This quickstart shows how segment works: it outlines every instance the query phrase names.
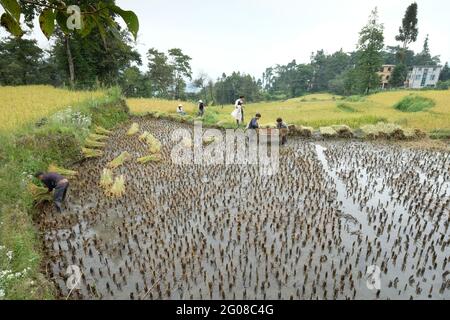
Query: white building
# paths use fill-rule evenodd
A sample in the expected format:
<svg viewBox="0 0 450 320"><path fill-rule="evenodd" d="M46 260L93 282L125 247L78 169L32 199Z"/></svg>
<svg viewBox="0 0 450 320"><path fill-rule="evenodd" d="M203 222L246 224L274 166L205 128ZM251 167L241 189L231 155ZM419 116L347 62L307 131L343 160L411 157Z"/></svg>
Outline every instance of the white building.
<svg viewBox="0 0 450 320"><path fill-rule="evenodd" d="M408 75L406 83L406 87L413 89L419 89L429 87L435 87L439 79L442 68L441 66L432 67L428 66L415 66L412 71Z"/></svg>

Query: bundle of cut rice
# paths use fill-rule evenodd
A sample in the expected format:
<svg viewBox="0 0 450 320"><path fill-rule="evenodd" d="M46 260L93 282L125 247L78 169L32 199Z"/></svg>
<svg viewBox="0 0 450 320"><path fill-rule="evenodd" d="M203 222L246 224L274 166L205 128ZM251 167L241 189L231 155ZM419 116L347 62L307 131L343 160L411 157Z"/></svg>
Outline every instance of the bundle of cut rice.
<svg viewBox="0 0 450 320"><path fill-rule="evenodd" d="M318 130L320 130L320 134L325 138L332 138L337 136L337 132L331 127L322 127Z"/></svg>
<svg viewBox="0 0 450 320"><path fill-rule="evenodd" d="M82 152L85 158L95 158L103 156L103 152L100 150L93 149L87 148L82 148Z"/></svg>
<svg viewBox="0 0 450 320"><path fill-rule="evenodd" d="M103 169L100 180L100 186L102 186L104 188L109 188L113 183L113 174L111 169L104 168L106 169Z"/></svg>
<svg viewBox="0 0 450 320"><path fill-rule="evenodd" d="M117 197L121 197L124 195L125 191L125 179L123 175L120 176L115 178L114 182L110 190L111 197L112 196Z"/></svg>
<svg viewBox="0 0 450 320"><path fill-rule="evenodd" d="M28 190L31 195L32 195L33 199L36 203L48 202L53 200L53 197L51 193L49 193L47 188L38 186L32 183L28 183Z"/></svg>
<svg viewBox="0 0 450 320"><path fill-rule="evenodd" d="M161 142L157 139L151 134L148 134L146 138L146 142L149 146L150 150L150 153L154 154L160 152L162 147Z"/></svg>
<svg viewBox="0 0 450 320"><path fill-rule="evenodd" d="M108 163L107 167L111 169L115 169L119 167L125 163L127 161L131 160L131 155L126 151L124 152L123 152L116 158L110 162Z"/></svg>
<svg viewBox="0 0 450 320"><path fill-rule="evenodd" d="M332 127L337 133L337 135L341 138L352 138L353 136L353 132L350 127L349 127L346 125L336 125Z"/></svg>
<svg viewBox="0 0 450 320"><path fill-rule="evenodd" d="M108 135L112 134L112 132L99 126L96 126L94 130L95 130L95 133L100 135L104 135L108 136Z"/></svg>
<svg viewBox="0 0 450 320"><path fill-rule="evenodd" d="M50 164L48 168L48 172L58 173L59 174L64 176L68 178L72 178L76 176L78 173L75 171L62 168L57 166L53 164Z"/></svg>
<svg viewBox="0 0 450 320"><path fill-rule="evenodd" d="M85 147L95 149L100 149L105 147L106 145L106 143L93 140L92 140L88 138L85 141Z"/></svg>
<svg viewBox="0 0 450 320"><path fill-rule="evenodd" d="M92 141L104 141L108 139L110 137L102 135L93 133L92 133L87 137Z"/></svg>
<svg viewBox="0 0 450 320"><path fill-rule="evenodd" d="M133 123L129 130L128 130L127 134L128 136L132 136L138 133L139 131L139 124L137 123Z"/></svg>
<svg viewBox="0 0 450 320"><path fill-rule="evenodd" d="M150 132L146 131L141 135L139 136L139 140L143 142L146 141L147 137L148 137L149 133Z"/></svg>
<svg viewBox="0 0 450 320"><path fill-rule="evenodd" d="M146 164L150 162L159 162L163 159L162 158L160 154L153 154L151 155L145 156L137 159L137 162L141 164Z"/></svg>
<svg viewBox="0 0 450 320"><path fill-rule="evenodd" d="M312 136L314 129L311 127L307 127L301 126L296 129L296 130L298 134L299 135L303 137L308 138L312 137Z"/></svg>

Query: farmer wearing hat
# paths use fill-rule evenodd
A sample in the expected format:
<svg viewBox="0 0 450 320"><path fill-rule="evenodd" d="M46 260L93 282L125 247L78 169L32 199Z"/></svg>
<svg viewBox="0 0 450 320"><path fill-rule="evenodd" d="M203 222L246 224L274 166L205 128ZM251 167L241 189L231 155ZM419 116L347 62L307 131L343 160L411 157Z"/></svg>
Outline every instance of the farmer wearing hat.
<svg viewBox="0 0 450 320"><path fill-rule="evenodd" d="M59 174L51 172L49 173L38 172L35 176L38 179L47 187L50 194L54 189L53 199L54 197L54 203L58 213L62 213L62 203L64 202L69 186L69 182L66 178Z"/></svg>
<svg viewBox="0 0 450 320"><path fill-rule="evenodd" d="M183 105L181 104L179 104L177 109L177 113L182 116L185 116L186 114L186 113L183 109Z"/></svg>
<svg viewBox="0 0 450 320"><path fill-rule="evenodd" d="M244 104L245 98L244 96L240 96L240 97L235 103L235 109L232 113L233 118L235 118L238 128L241 122L242 124L245 120L244 119Z"/></svg>

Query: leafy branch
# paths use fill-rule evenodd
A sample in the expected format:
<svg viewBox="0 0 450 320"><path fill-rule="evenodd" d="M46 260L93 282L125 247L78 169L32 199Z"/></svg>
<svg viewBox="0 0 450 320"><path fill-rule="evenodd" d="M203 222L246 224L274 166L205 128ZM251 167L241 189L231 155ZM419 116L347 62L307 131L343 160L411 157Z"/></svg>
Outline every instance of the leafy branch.
<svg viewBox="0 0 450 320"><path fill-rule="evenodd" d="M115 16L120 16L126 24L129 31L136 40L139 29L139 21L137 15L132 11L127 11L112 3L105 4L103 1L92 1L96 4L89 4L79 5L79 12L72 11L73 6L71 6L60 0L52 1L24 0L7 0L0 0L0 4L5 11L0 18L0 25L4 27L8 32L17 37L21 37L24 33L21 26L20 18L21 14L30 9L39 12L39 24L42 31L47 38L51 37L57 26L66 34L73 32L77 32L83 36L87 35L96 27L102 35L105 31L105 28L117 29L114 19ZM69 27L68 21L77 22Z"/></svg>

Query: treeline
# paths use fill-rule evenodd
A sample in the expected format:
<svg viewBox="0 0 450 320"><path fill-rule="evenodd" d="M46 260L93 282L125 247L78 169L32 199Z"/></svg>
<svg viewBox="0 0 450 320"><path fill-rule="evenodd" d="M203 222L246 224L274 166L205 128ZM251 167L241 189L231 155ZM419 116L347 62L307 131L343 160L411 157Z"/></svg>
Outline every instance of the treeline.
<svg viewBox="0 0 450 320"><path fill-rule="evenodd" d="M135 48L130 33L117 27L100 31L96 29L86 35L76 33L68 34L58 30L53 34L50 50L41 50L35 40L11 37L0 40L0 85L48 84L83 89L114 86L120 86L127 97L154 97L181 100L203 100L210 105L220 105L233 103L238 96L245 95L248 102L264 100L277 100L291 98L314 92L329 92L340 95L366 94L380 88L380 78L378 74L383 64L391 64L396 65L390 84L391 88L402 87L406 79L408 71L415 65L426 65L435 66L440 64L440 57L431 55L428 35L424 43L422 51L417 53L409 49L410 44L416 41L418 35L417 4L413 3L407 9L396 38L399 44L394 46L384 46L384 27L379 21L377 9L373 10L366 25L361 29L357 49L352 52L339 51L328 55L323 49L313 53L308 63L298 63L294 60L286 65L278 65L267 68L260 79L237 71L230 74L222 74L218 79L211 79L205 72L194 77L191 67L191 58L177 47L164 52L152 47L147 51L148 65L143 66L141 57ZM450 70L446 62L440 81L450 81Z"/></svg>

